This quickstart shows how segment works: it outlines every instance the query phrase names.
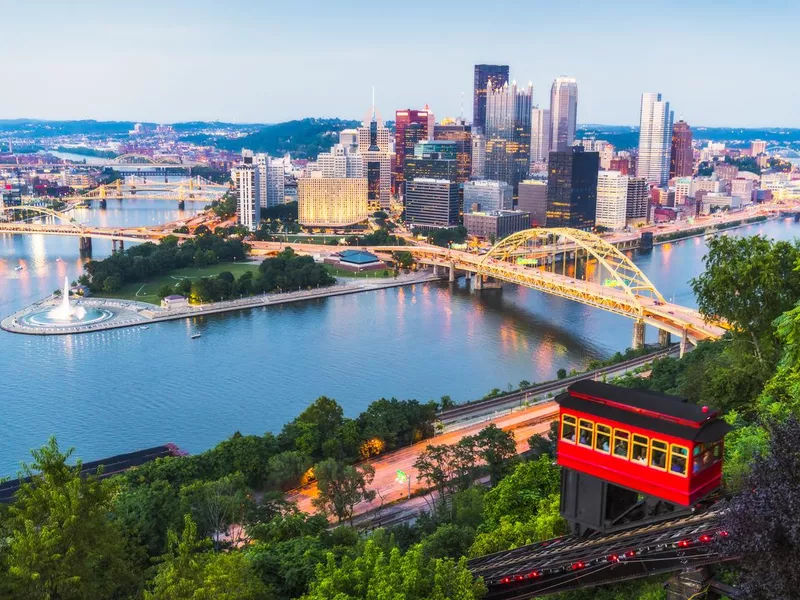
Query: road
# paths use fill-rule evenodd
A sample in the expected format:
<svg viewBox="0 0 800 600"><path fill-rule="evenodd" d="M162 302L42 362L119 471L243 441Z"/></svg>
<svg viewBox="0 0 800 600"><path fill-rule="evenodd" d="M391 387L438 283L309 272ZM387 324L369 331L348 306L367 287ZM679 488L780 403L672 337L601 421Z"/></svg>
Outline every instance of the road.
<svg viewBox="0 0 800 600"><path fill-rule="evenodd" d="M354 514L359 515L376 509L384 505L407 497L409 490L408 484L397 482L397 471L402 470L409 476L411 493L424 489L424 482L417 482L417 473L413 465L419 455L429 445L453 445L464 437L475 434L487 426L487 422L474 425L443 434L368 461L375 468L375 476L369 488L377 492L376 497L373 501L360 503L355 508ZM533 434L546 432L558 410L555 401L549 401L536 406L493 419L493 423L503 429L514 433L517 446L517 453L528 451L527 439ZM311 502L318 494L316 484L302 487L290 494L287 499L296 503L300 510L311 513L316 511Z"/></svg>

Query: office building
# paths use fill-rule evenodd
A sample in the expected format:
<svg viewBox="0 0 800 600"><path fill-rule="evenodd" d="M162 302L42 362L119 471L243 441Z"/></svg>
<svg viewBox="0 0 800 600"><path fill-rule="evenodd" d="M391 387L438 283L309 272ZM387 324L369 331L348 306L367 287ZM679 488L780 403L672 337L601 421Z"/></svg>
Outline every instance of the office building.
<svg viewBox="0 0 800 600"><path fill-rule="evenodd" d="M434 141L450 141L455 142L456 146L457 177L456 179L458 183L463 183L469 180L471 176L472 162L472 145L471 126L466 124L463 119L452 123L435 125L433 137Z"/></svg>
<svg viewBox="0 0 800 600"><path fill-rule="evenodd" d="M692 177L680 177L672 180L672 187L674 190L674 202L675 206L685 205L690 196L692 181Z"/></svg>
<svg viewBox="0 0 800 600"><path fill-rule="evenodd" d="M547 193L548 199L546 222L548 227L567 227L585 230L593 229L595 223L599 161L599 154L592 152L585 152L581 146L574 146L562 152L551 152L549 156Z"/></svg>
<svg viewBox="0 0 800 600"><path fill-rule="evenodd" d="M693 162L692 131L688 123L681 119L673 125L671 147L670 172L670 177L690 177L693 173Z"/></svg>
<svg viewBox="0 0 800 600"><path fill-rule="evenodd" d="M531 219L529 223L531 227L544 227L546 223L547 205L547 182L539 180L524 180L519 184L517 209L530 214Z"/></svg>
<svg viewBox="0 0 800 600"><path fill-rule="evenodd" d="M446 179L434 179L421 178L406 181L405 208L406 222L409 227L417 227L425 229L436 228L448 228L457 226L459 219L459 195L458 184Z"/></svg>
<svg viewBox="0 0 800 600"><path fill-rule="evenodd" d="M501 210L503 211L469 213L464 215L464 225L469 235L495 241L506 237L514 233L528 229L531 218L530 214L517 210Z"/></svg>
<svg viewBox="0 0 800 600"><path fill-rule="evenodd" d="M565 77L557 77L551 87L550 115L551 119L550 133L551 139L549 151L566 151L573 143L575 136L577 116L578 88L576 79Z"/></svg>
<svg viewBox="0 0 800 600"><path fill-rule="evenodd" d="M360 178L365 177L363 157L358 153L356 144L344 144L340 143L335 145L327 152L319 154L317 159L318 167L323 178Z"/></svg>
<svg viewBox="0 0 800 600"><path fill-rule="evenodd" d="M485 175L486 179L507 182L512 186L516 195L518 184L527 176L530 165L531 110L532 84L529 83L525 89L519 90L514 82L510 85L506 84L501 88L493 88L487 91L486 122L486 160Z"/></svg>
<svg viewBox="0 0 800 600"><path fill-rule="evenodd" d="M628 178L626 220L629 225L636 224L645 224L649 222L650 192L650 186L645 178L630 176Z"/></svg>
<svg viewBox="0 0 800 600"><path fill-rule="evenodd" d="M705 215L712 214L721 211L739 210L742 205L741 198L727 194L717 193L707 193L703 195L701 203L701 213Z"/></svg>
<svg viewBox="0 0 800 600"><path fill-rule="evenodd" d="M494 212L502 210L511 210L513 206L513 190L507 182L484 180L466 182L463 187L463 210L465 214L471 212Z"/></svg>
<svg viewBox="0 0 800 600"><path fill-rule="evenodd" d="M631 159L623 157L617 157L611 159L609 166L609 170L619 171L622 175L632 175L634 170L631 166Z"/></svg>
<svg viewBox="0 0 800 600"><path fill-rule="evenodd" d="M405 109L396 111L395 128L395 153L396 157L394 171L395 189L402 192L403 172L406 156L412 154L415 146L418 142L433 139L433 128L429 118L433 115L427 109L423 110Z"/></svg>
<svg viewBox="0 0 800 600"><path fill-rule="evenodd" d="M238 223L251 231L256 231L260 217L260 207L257 201L254 156L252 151L243 149L241 163L232 170L233 179L238 199L237 206Z"/></svg>
<svg viewBox="0 0 800 600"><path fill-rule="evenodd" d="M391 194L391 180L392 160L390 152L390 132L377 118L374 106L370 123L358 128L358 152L362 157L364 165L364 170L368 183L368 201L370 208L374 210L390 208Z"/></svg>
<svg viewBox="0 0 800 600"><path fill-rule="evenodd" d="M298 219L301 224L308 227L343 227L353 225L366 220L370 212L367 201L368 183L366 178L339 178L314 177L298 179Z"/></svg>
<svg viewBox="0 0 800 600"><path fill-rule="evenodd" d="M358 141L358 129L345 129L339 132L339 144L340 144L354 151L357 151Z"/></svg>
<svg viewBox="0 0 800 600"><path fill-rule="evenodd" d="M726 190L730 190L730 186L732 181L737 178L739 171L738 167L734 164L722 163L717 163L714 168L714 174L724 187Z"/></svg>
<svg viewBox="0 0 800 600"><path fill-rule="evenodd" d="M487 98L487 90L499 88L509 82L509 69L508 65L490 65L482 64L474 66L473 116L473 132L477 133L481 133L485 132Z"/></svg>
<svg viewBox="0 0 800 600"><path fill-rule="evenodd" d="M755 157L761 154L766 154L767 142L762 140L751 140L751 146L750 150L751 156Z"/></svg>
<svg viewBox="0 0 800 600"><path fill-rule="evenodd" d="M471 177L473 179L481 179L485 178L486 168L486 139L483 134L473 132L471 139L472 154Z"/></svg>
<svg viewBox="0 0 800 600"><path fill-rule="evenodd" d="M599 171L597 182L597 193L595 225L615 230L623 229L626 225L627 211L628 177L615 171Z"/></svg>
<svg viewBox="0 0 800 600"><path fill-rule="evenodd" d="M639 146L636 175L643 178L662 187L668 183L669 175L672 129L672 116L670 109L669 102L663 101L660 93L644 93L641 98Z"/></svg>
<svg viewBox="0 0 800 600"><path fill-rule="evenodd" d="M255 179L256 201L257 205L262 208L268 208L280 205L285 203L285 181L283 161L271 158L267 155L263 153L259 153L254 156L255 170Z"/></svg>
<svg viewBox="0 0 800 600"><path fill-rule="evenodd" d="M415 145L412 155L406 157L404 169L408 181L418 178L429 179L446 179L453 182L457 182L458 171L457 154L457 142L448 140L421 141Z"/></svg>
<svg viewBox="0 0 800 600"><path fill-rule="evenodd" d="M751 178L738 177L731 182L731 195L740 198L742 205L750 204L752 201L754 186L754 182Z"/></svg>
<svg viewBox="0 0 800 600"><path fill-rule="evenodd" d="M547 160L549 155L550 137L550 113L549 109L541 109L537 107L532 109L531 120L530 155L530 172L540 172L545 170Z"/></svg>

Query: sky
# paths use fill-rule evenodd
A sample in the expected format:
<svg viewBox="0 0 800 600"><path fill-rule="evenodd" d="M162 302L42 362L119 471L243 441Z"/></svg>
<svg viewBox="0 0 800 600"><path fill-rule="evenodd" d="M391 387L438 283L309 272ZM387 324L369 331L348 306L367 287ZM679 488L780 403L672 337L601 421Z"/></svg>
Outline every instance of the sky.
<svg viewBox="0 0 800 600"><path fill-rule="evenodd" d="M471 119L473 66L477 63L510 64L512 80L534 83L534 104L548 106L551 81L560 74L575 77L579 84L578 123L638 124L640 94L647 91L661 92L677 114L693 125L800 127L798 60L800 56L800 3L796 0L603 0L482 0L410 2L227 0L138 0L128 3L104 0L0 0L0 118L87 119L169 122L195 120L270 123L305 117L363 118L369 112L374 84L378 111L389 120L397 109L431 107L437 117L461 115L462 95L464 117Z"/></svg>

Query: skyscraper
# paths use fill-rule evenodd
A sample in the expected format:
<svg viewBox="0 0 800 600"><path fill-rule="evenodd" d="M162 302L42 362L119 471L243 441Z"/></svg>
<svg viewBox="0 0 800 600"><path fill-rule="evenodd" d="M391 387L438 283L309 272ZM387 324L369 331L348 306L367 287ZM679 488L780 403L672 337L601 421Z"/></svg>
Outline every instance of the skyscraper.
<svg viewBox="0 0 800 600"><path fill-rule="evenodd" d="M238 201L237 205L238 220L239 224L254 232L260 219L260 208L257 201L255 181L255 168L253 151L242 149L242 161L233 171L233 178L236 189Z"/></svg>
<svg viewBox="0 0 800 600"><path fill-rule="evenodd" d="M543 167L546 163L549 155L550 137L550 109L532 108L531 123L530 173L538 170L543 171Z"/></svg>
<svg viewBox="0 0 800 600"><path fill-rule="evenodd" d="M532 89L530 82L524 90L518 90L516 82L506 84L499 88L492 88L487 93L486 120L486 179L504 181L512 186L516 197L519 182L526 177L530 164L531 109Z"/></svg>
<svg viewBox="0 0 800 600"><path fill-rule="evenodd" d="M509 69L508 65L490 65L483 64L474 66L473 118L473 131L477 133L481 133L485 131L487 96L487 90L491 88L501 88L504 84L508 83L509 75Z"/></svg>
<svg viewBox="0 0 800 600"><path fill-rule="evenodd" d="M396 159L394 176L397 191L402 193L402 184L404 180L403 170L406 156L412 154L416 143L433 138L433 130L429 126L429 110L402 109L396 111L395 128L395 151Z"/></svg>
<svg viewBox="0 0 800 600"><path fill-rule="evenodd" d="M458 171L457 156L457 142L449 140L419 142L415 145L413 154L406 156L404 168L407 182L419 178L443 180L443 178L456 184Z"/></svg>
<svg viewBox="0 0 800 600"><path fill-rule="evenodd" d="M551 139L549 147L550 151L564 151L572 145L575 137L577 118L578 87L576 79L565 77L559 77L554 80L551 89L550 115L551 119L550 133Z"/></svg>
<svg viewBox="0 0 800 600"><path fill-rule="evenodd" d="M390 142L390 131L378 121L373 99L373 104L371 120L358 129L358 139L359 153L363 157L365 175L368 182L368 201L371 209L386 209L390 208L391 192L391 156L389 152Z"/></svg>
<svg viewBox="0 0 800 600"><path fill-rule="evenodd" d="M285 203L285 188L284 167L282 161L273 159L263 153L259 153L254 156L255 170L255 184L256 202L259 207L268 208L276 206Z"/></svg>
<svg viewBox="0 0 800 600"><path fill-rule="evenodd" d="M406 181L405 209L406 213L406 222L412 227L435 228L447 228L457 226L459 217L459 194L458 185L448 180L422 178Z"/></svg>
<svg viewBox="0 0 800 600"><path fill-rule="evenodd" d="M672 114L670 110L669 102L663 101L660 93L643 93L641 99L639 148L636 175L660 186L666 185L669 179L672 126Z"/></svg>
<svg viewBox="0 0 800 600"><path fill-rule="evenodd" d="M600 171L598 175L597 191L596 226L602 226L612 229L623 229L626 224L628 187L628 176L622 175L617 171Z"/></svg>
<svg viewBox="0 0 800 600"><path fill-rule="evenodd" d="M433 138L437 141L454 141L456 144L457 178L457 183L463 183L469 180L471 175L472 161L472 151L471 126L464 123L463 119L452 124L442 125L435 125Z"/></svg>
<svg viewBox="0 0 800 600"><path fill-rule="evenodd" d="M325 227L348 226L366 220L368 216L367 189L367 181L363 178L328 178L313 177L298 179L298 219L301 224L308 226Z"/></svg>
<svg viewBox="0 0 800 600"><path fill-rule="evenodd" d="M582 146L574 146L562 152L550 152L548 164L547 210L546 223L547 227L567 227L586 230L592 229L595 225L599 156L597 152L585 152Z"/></svg>
<svg viewBox="0 0 800 600"><path fill-rule="evenodd" d="M473 131L471 137L471 151L472 157L471 174L471 178L476 179L484 179L486 170L486 137L481 133L477 133Z"/></svg>
<svg viewBox="0 0 800 600"><path fill-rule="evenodd" d="M629 177L628 180L626 219L629 223L647 223L649 219L649 211L650 201L649 186L646 179L638 177Z"/></svg>
<svg viewBox="0 0 800 600"><path fill-rule="evenodd" d="M688 123L681 119L673 125L672 132L671 150L670 171L670 178L679 177L690 177L693 173L692 131Z"/></svg>

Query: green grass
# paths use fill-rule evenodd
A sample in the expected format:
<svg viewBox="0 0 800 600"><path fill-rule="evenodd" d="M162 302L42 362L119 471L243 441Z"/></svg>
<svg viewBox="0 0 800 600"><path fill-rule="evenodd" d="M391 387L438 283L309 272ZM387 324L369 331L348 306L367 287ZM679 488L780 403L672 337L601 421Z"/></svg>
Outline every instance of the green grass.
<svg viewBox="0 0 800 600"><path fill-rule="evenodd" d="M391 278L393 271L389 268L382 270L370 271L359 273L337 268L331 265L326 264L325 267L328 272L335 277L354 278L370 278L374 279L387 278ZM384 271L388 274L384 277Z"/></svg>
<svg viewBox="0 0 800 600"><path fill-rule="evenodd" d="M216 275L227 270L237 277L248 270L254 272L258 269L259 263L221 263L204 267L189 267L176 270L166 275L158 276L144 282L137 282L125 284L120 290L112 293L98 293L94 296L137 301L154 304L160 304L160 299L157 294L159 289L166 284L174 286L179 280L187 278L194 279L206 276Z"/></svg>

